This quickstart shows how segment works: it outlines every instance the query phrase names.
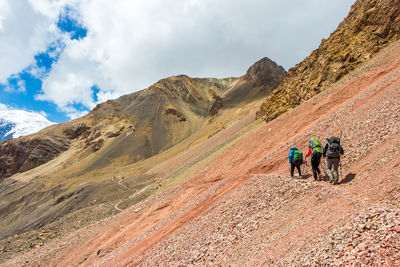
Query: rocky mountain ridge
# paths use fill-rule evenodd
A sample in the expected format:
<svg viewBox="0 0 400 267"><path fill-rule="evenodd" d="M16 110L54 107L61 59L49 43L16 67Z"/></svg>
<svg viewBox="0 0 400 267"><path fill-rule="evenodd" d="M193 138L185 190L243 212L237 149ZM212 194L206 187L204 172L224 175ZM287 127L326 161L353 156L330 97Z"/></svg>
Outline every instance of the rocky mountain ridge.
<svg viewBox="0 0 400 267"><path fill-rule="evenodd" d="M288 88L283 94L280 86L270 99L276 97L283 102L272 102L270 107L275 113L264 118L269 120L300 102L295 108L267 123L254 119L257 106L272 90L257 82L261 70L268 69L257 65L248 74L253 77L249 82L244 76L219 86L219 80L211 81L220 94L216 96L210 91L192 91L192 87L184 84L197 84L194 80L184 77L161 81L152 88L159 93L142 92L102 104L86 117L69 125L53 126L53 133L67 136L71 142L70 148L55 159L35 169L2 180L0 192L0 237L1 258L6 266L58 265L63 266L201 265L271 266L305 265L309 266L331 265L335 266L380 264L390 266L399 266L399 230L400 172L400 42L393 42L362 63L355 63L357 67L330 85L329 75L321 82L328 88L306 101L302 92L295 92ZM341 160L340 185L332 185L324 181L313 181L310 166L303 166L303 176L292 178L288 172L287 152L292 145L307 152L309 138L314 136L323 141L324 137L341 133L345 154ZM155 110L174 125L200 125L199 130L163 152L146 121L139 127L137 117L130 117L139 98L154 100L167 105ZM136 159L121 157L114 152L129 148L129 135L138 133L149 141L145 145L153 149L159 147L161 153L130 164ZM363 17L372 5L384 8L373 11L375 17L368 17L368 21L380 20L393 12L382 7L397 9L397 1L366 1L356 1L350 14ZM287 85L300 83L300 76L308 87L321 72L319 60L325 57L314 54L298 66L312 64L283 83ZM326 47L333 59L348 48L337 49L345 41L340 38ZM351 53L364 53L370 45L361 38L350 47ZM192 98L203 101L197 109L187 105ZM355 31L352 35L350 29L342 28L351 43L353 35L360 37ZM326 64L328 70L340 69L334 60ZM322 159L320 167L326 179L326 161ZM176 95L174 87L182 93ZM61 238L49 242L49 238Z"/></svg>
<svg viewBox="0 0 400 267"><path fill-rule="evenodd" d="M169 172L169 176L157 182L157 187L176 181L173 186L164 189L118 214L49 244L42 246L5 263L9 265L40 265L44 264L68 266L80 264L87 265L128 266L189 265L280 266L302 265L313 266L372 265L399 266L399 241L400 161L400 90L400 42L390 46L335 85L280 117L267 123L256 121L248 128L236 124L223 130L205 142L204 146L193 147L158 165L156 173ZM303 177L290 177L287 159L288 149L293 145L306 152L310 136L320 135L320 141L326 136L337 135L343 129L343 134L341 141L346 153L341 159L340 185L333 185L324 180L313 181L310 166L303 166ZM320 167L325 178L326 161L322 159ZM227 140L222 147L215 142L219 138ZM11 249L12 245L6 244L6 250ZM21 244L26 244L25 239L20 239ZM239 138L231 140L239 132Z"/></svg>
<svg viewBox="0 0 400 267"><path fill-rule="evenodd" d="M106 166L111 164L114 159L123 158L125 164L133 163L152 156L171 147L199 130L208 119L216 116L225 103L229 104L230 100L224 101L222 94L229 90L231 96L238 104L242 101L265 96L281 82L286 73L284 69L269 59L264 59L251 67L249 72L257 66L263 65L263 69L259 69L257 75L246 75L246 81L252 83L245 86L234 86L238 78L214 79L207 79L191 78L185 75L169 77L161 80L144 90L134 93L97 105L88 115L67 123L52 126L30 137L23 137L0 144L0 158L1 166L0 177L7 177L17 172L25 171L47 162L69 148L71 143L75 147L80 147L83 154L99 152L102 156L94 160L87 168L92 169ZM270 90L262 93L258 89L254 92L253 87L264 86ZM235 91L240 91L240 95L235 97ZM260 76L267 77L260 81ZM257 85L252 85L253 79ZM38 143L45 144L38 147ZM34 152L36 156L29 155ZM43 153L43 157L38 156Z"/></svg>
<svg viewBox="0 0 400 267"><path fill-rule="evenodd" d="M227 127L246 117L245 124L253 123L255 110L265 96L273 90L273 84L278 84L286 74L276 63L266 61L262 64L271 64L271 68L265 68L264 76L276 67L272 81L265 85L251 79L235 78L217 79L209 78L203 79L190 77L183 75L163 79L146 89L98 105L86 116L67 123L54 125L32 135L4 141L0 143L0 212L0 250L3 243L21 238L34 243L37 229L54 229L52 225L64 220L62 232L71 231L71 227L80 227L96 218L103 218L116 213L148 197L162 187L157 183L170 174L155 172L146 173L158 163L165 161L177 154L204 141L211 140ZM72 216L82 216L87 209L94 210L92 216L73 224L66 219ZM51 234L47 236L55 237L59 234Z"/></svg>
<svg viewBox="0 0 400 267"><path fill-rule="evenodd" d="M281 114L294 107L324 90L358 67L362 63L370 59L378 52L392 42L400 38L400 0L358 0L352 7L348 16L328 38L323 40L318 49L314 50L308 57L294 67L289 70L286 77L282 83L265 101L261 106L257 113L257 117L269 121L275 118Z"/></svg>

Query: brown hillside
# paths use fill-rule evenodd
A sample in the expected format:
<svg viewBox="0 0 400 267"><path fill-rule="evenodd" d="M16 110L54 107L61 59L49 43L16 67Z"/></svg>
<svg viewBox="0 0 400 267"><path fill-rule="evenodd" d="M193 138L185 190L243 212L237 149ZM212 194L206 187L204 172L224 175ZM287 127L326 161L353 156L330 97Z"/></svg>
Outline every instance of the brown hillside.
<svg viewBox="0 0 400 267"><path fill-rule="evenodd" d="M118 165L118 160L106 168L76 174L95 160L89 160L95 153L80 154L78 144L42 166L4 180L0 192L1 206L0 229L16 234L0 240L1 255L5 266L137 266L346 266L400 266L400 179L400 42L393 41L380 51L323 91L308 100L292 100L302 103L266 124L258 120L254 122L252 111L260 101L257 93L269 91L244 78L236 80L219 95L216 111L207 118L200 129L174 146L156 155L129 165ZM289 177L288 150L293 145L306 152L309 138L314 136L324 143L324 138L341 133L345 153L341 160L339 186L322 181L313 181L309 166L303 166L303 177ZM368 5L397 8L387 1L358 1L353 7L347 22L369 10ZM380 20L393 10L374 9L367 21ZM186 114L177 108L166 112L180 122ZM354 42L353 51L365 52L368 42ZM66 132L75 137L74 131L86 133L84 125ZM106 141L99 152L112 148ZM114 215L100 221L100 214ZM316 68L305 73L320 73L321 69ZM326 168L326 162L323 158L321 165L322 173ZM362 30L353 33L360 38ZM34 216L23 216L34 210ZM82 229L93 221L98 222ZM244 98L241 92L249 92ZM63 189L68 185L75 189ZM90 203L82 208L81 203ZM110 111L114 108L107 104Z"/></svg>
<svg viewBox="0 0 400 267"><path fill-rule="evenodd" d="M358 0L352 7L348 16L329 37L328 39L322 41L318 49L314 50L306 59L289 70L287 76L281 85L264 102L257 113L258 118L262 117L268 121L272 120L281 114L319 93L355 69L363 62L367 61L383 48L393 41L398 40L400 36L400 0Z"/></svg>
<svg viewBox="0 0 400 267"><path fill-rule="evenodd" d="M5 263L9 265L51 265L72 266L76 265L93 266L185 266L189 265L244 266L350 266L367 265L398 266L400 262L398 257L400 232L400 167L400 89L400 43L395 43L329 89L267 124L255 123L253 128L246 132L219 153L210 155L211 161L198 160L192 167L198 165L198 169L185 183L156 195L97 225L77 231L67 237ZM289 147L294 145L305 150L311 136L319 135L319 139L337 134L343 130L342 142L345 152L342 162L340 184L335 186L323 181L313 181L308 167L302 167L306 175L301 179L289 177L287 157ZM227 138L231 135L228 128L219 133ZM177 165L183 162L177 157ZM325 167L324 159L321 168Z"/></svg>
<svg viewBox="0 0 400 267"><path fill-rule="evenodd" d="M244 80L235 78L219 79L206 79L192 78L182 75L163 79L146 89L138 92L123 96L115 100L111 100L97 106L87 115L79 119L67 123L51 126L36 134L0 143L0 177L8 177L16 173L25 171L41 165L56 157L62 152L70 148L78 150L82 168L75 171L79 173L106 167L117 161L121 164L130 164L150 157L164 151L200 130L209 119L215 117L221 109L236 108L240 105L247 105L259 100L268 95L280 84L286 74L283 68L265 57L250 68ZM242 117L244 114L227 118L228 122Z"/></svg>
<svg viewBox="0 0 400 267"><path fill-rule="evenodd" d="M71 122L49 127L30 137L23 137L5 142L0 144L0 157L1 163L0 177L6 177L15 173L28 170L47 162L55 157L61 152L69 148L69 144L61 147L58 143L67 144L72 143L72 147L81 147L81 160L96 152L101 155L91 163L93 168L103 167L110 164L112 160L124 156L126 163L131 163L151 156L177 143L187 137L200 128L207 118L209 110L216 96L220 95L233 79L218 80L206 79L194 79L183 75L161 80L147 89L98 105L91 113L84 117ZM31 160L33 153L37 154L38 160ZM49 144L49 146L37 146L40 142ZM57 141L50 142L52 139Z"/></svg>
<svg viewBox="0 0 400 267"><path fill-rule="evenodd" d="M163 79L145 90L118 98L99 105L89 114L81 118L70 122L49 127L36 134L0 143L0 160L4 160L4 170L7 170L1 181L0 198L0 249L4 246L7 252L1 255L0 260L19 251L31 249L35 244L39 245L103 218L117 213L157 192L186 180L193 169L172 168L173 173L153 168L160 163L167 163L169 159L202 143L204 151L202 155L194 154L185 157L180 161L190 164L199 157L207 158L212 151L216 151L234 140L234 136L228 140L220 137L220 133L226 128L237 129L239 135L241 130L254 122L254 113L261 102L283 79L285 72L282 67L266 58L255 64L261 67L257 75L271 75L271 79L264 82L257 81L256 78L200 79L181 75ZM66 146L56 150L59 146L57 141ZM37 238L38 232L42 233L42 238ZM172 173L178 174L179 178Z"/></svg>

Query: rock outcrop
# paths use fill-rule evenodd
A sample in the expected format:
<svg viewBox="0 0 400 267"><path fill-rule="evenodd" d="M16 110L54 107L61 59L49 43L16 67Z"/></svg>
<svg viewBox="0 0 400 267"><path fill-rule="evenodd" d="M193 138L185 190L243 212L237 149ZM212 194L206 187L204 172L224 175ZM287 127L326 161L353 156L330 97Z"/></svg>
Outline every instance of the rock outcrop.
<svg viewBox="0 0 400 267"><path fill-rule="evenodd" d="M306 59L288 71L288 73L282 84L270 95L262 105L257 113L258 118L262 117L267 121L271 120L283 113L324 90L353 70L362 63L369 59L392 41L398 40L400 36L400 0L358 0L352 7L348 16L329 37L328 39L322 41L318 49L314 50Z"/></svg>
<svg viewBox="0 0 400 267"><path fill-rule="evenodd" d="M216 115L223 106L223 101L221 97L217 96L216 95L215 100L209 112L209 114L211 117Z"/></svg>
<svg viewBox="0 0 400 267"><path fill-rule="evenodd" d="M62 138L49 138L36 136L29 138L22 137L15 139L9 139L0 143L0 178L3 178L11 176L16 173L26 171L41 165L51 160L57 156L62 152L68 150L70 143Z"/></svg>
<svg viewBox="0 0 400 267"><path fill-rule="evenodd" d="M84 137L86 137L90 135L91 131L91 127L89 126L85 123L77 123L70 126L65 127L63 131L64 135L71 139L75 139L79 137L80 136L84 135Z"/></svg>
<svg viewBox="0 0 400 267"><path fill-rule="evenodd" d="M275 62L265 56L264 58L260 60L251 66L244 77L245 80L250 81L254 81L256 86L263 86L267 89L275 89L282 81L286 75L286 70Z"/></svg>

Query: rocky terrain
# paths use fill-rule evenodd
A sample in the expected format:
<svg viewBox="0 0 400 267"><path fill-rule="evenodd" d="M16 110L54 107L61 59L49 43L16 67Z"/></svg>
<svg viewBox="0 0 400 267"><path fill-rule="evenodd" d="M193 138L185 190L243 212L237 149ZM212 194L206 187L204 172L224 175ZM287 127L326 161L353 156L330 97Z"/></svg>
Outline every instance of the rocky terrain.
<svg viewBox="0 0 400 267"><path fill-rule="evenodd" d="M253 113L264 97L270 93L282 80L286 72L277 64L266 58L256 64L258 69L257 74L249 78L205 79L192 78L182 75L162 79L147 89L98 105L86 116L64 124L53 125L35 134L5 141L0 143L0 212L0 245L2 249L1 260L16 253L29 250L84 226L121 211L153 194L164 186L157 183L170 173L145 173L156 165L198 143L210 139L231 124ZM244 127L254 121L253 116L238 125ZM255 80L260 76L272 77L269 81L262 82ZM80 218L72 224L70 218ZM91 212L91 216L84 215L87 210ZM223 146L224 139L218 144Z"/></svg>
<svg viewBox="0 0 400 267"><path fill-rule="evenodd" d="M87 228L79 230L64 238L20 256L5 264L27 266L46 264L53 265L113 266L196 265L275 266L298 265L377 265L398 266L399 233L400 159L400 43L396 42L371 60L330 88L282 116L266 124L257 122L240 133L240 137L230 141L229 127L222 131L209 140L215 142L219 136L226 140L223 146L205 157L193 157L195 161L182 161L178 155L170 159L169 165L160 165L158 171L174 172L176 177L182 173L191 176L182 183L152 196L119 214ZM303 166L304 177L289 177L287 158L288 148L294 145L306 151L309 136L316 136L321 140L326 136L336 135L343 130L342 143L346 152L342 160L340 184L335 186L323 181L313 181L309 167ZM192 154L203 155L200 144L184 152L185 158ZM323 159L321 169L327 168Z"/></svg>
<svg viewBox="0 0 400 267"><path fill-rule="evenodd" d="M60 138L42 137L34 137L32 138L26 138L10 139L0 143L0 177L6 178L16 173L21 173L48 162L61 153L69 149L70 144L68 140Z"/></svg>
<svg viewBox="0 0 400 267"><path fill-rule="evenodd" d="M383 48L392 42L398 40L400 36L400 1L384 0L380 1L372 0L357 0L353 6L348 16L328 38L321 41L319 48L315 50L304 60L289 70L285 79L281 85L276 89L272 95L267 98L258 111L257 117L262 117L268 121L276 117L326 89L355 69L362 63L367 61Z"/></svg>
<svg viewBox="0 0 400 267"><path fill-rule="evenodd" d="M370 266L374 265L389 266L396 266L400 265L400 258L395 256L400 254L400 210L387 208L385 209L379 209L369 208L364 212L350 222L339 228L334 230L327 236L317 238L311 242L289 259L281 263L283 265L301 265L306 266L327 264L336 266L341 264L348 265L363 265Z"/></svg>
<svg viewBox="0 0 400 267"><path fill-rule="evenodd" d="M0 194L1 257L4 266L199 266L289 266L319 266L370 265L399 266L400 133L400 44L398 40L399 1L367 1L355 2L349 15L333 34L317 50L291 70L278 88L274 90L284 72L281 67L267 59L263 59L250 68L246 75L237 79L193 79L186 76L178 76L162 80L146 90L107 102L95 108L88 116L66 125L53 126L45 130L69 139L71 148L39 167L2 180ZM341 160L339 185L313 180L309 165L303 165L303 177L290 178L287 156L290 147L295 146L306 152L309 138L316 137L325 144L325 137L340 135L345 153ZM255 120L256 110L266 96L271 95L256 114L268 121ZM326 161L322 159L321 168L326 180ZM157 106L145 106L147 99L154 100Z"/></svg>
<svg viewBox="0 0 400 267"><path fill-rule="evenodd" d="M263 90L272 90L279 86L282 81L282 77L286 77L286 72L284 68L278 65L270 59L265 57L257 62L252 66L248 70L244 78L245 80L249 81L253 81L258 86L264 86Z"/></svg>
<svg viewBox="0 0 400 267"><path fill-rule="evenodd" d="M57 156L62 152L70 148L70 143L81 152L81 159L86 158L90 152L96 152L101 150L101 156L96 158L91 157L81 171L85 171L110 165L115 161L121 161L125 164L130 164L153 156L169 148L195 133L211 118L215 117L223 107L229 108L236 107L241 104L245 105L260 99L267 95L280 84L286 74L284 69L268 58L264 58L251 67L245 77L245 82L238 78L216 79L197 79L182 75L163 79L146 89L96 106L88 115L70 122L49 127L36 134L7 142L1 143L0 148L1 165L4 170L0 170L0 177L8 177L18 172L22 172L44 164ZM247 113L243 114L227 120L241 119Z"/></svg>

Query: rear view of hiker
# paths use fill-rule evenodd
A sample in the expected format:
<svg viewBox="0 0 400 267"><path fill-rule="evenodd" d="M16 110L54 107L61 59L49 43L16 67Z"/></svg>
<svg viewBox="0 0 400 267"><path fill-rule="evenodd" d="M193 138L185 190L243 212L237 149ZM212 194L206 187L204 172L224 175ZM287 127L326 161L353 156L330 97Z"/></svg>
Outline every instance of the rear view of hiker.
<svg viewBox="0 0 400 267"><path fill-rule="evenodd" d="M294 170L296 167L299 173L299 177L301 177L301 171L300 166L302 165L303 161L303 156L302 151L299 150L295 147L291 147L289 154L289 162L291 165L291 177L295 176L294 175Z"/></svg>
<svg viewBox="0 0 400 267"><path fill-rule="evenodd" d="M318 180L318 175L321 179L321 172L319 168L320 162L322 155L322 147L320 142L315 138L311 138L309 141L309 148L308 152L305 157L307 158L307 157L311 155L311 161L312 171L314 178L314 180Z"/></svg>
<svg viewBox="0 0 400 267"><path fill-rule="evenodd" d="M323 151L323 157L327 156L327 173L331 182L335 183L333 184L338 184L338 171L340 160L340 155L344 153L343 149L340 144L340 138L336 137L332 137L330 138L326 138L327 142L328 142L324 148ZM332 166L334 170L334 174L332 176Z"/></svg>

